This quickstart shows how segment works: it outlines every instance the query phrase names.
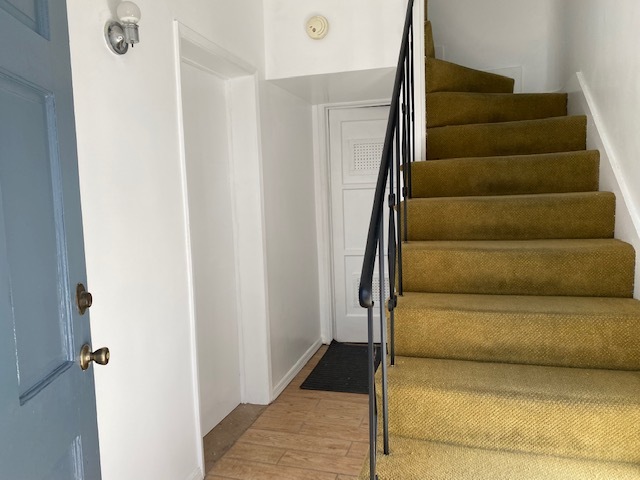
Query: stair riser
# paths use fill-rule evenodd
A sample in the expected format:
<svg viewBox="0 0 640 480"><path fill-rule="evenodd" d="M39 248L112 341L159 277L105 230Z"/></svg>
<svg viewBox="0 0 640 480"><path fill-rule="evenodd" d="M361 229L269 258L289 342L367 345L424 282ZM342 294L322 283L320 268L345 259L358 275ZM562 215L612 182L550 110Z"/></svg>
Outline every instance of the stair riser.
<svg viewBox="0 0 640 480"><path fill-rule="evenodd" d="M481 392L397 389L391 384L389 396L390 434L405 437L480 448L493 449L606 461L640 463L640 431L637 427L640 422L640 408L634 408L627 405L601 405L585 403L567 403L559 399L555 401L540 401L518 396L504 397Z"/></svg>
<svg viewBox="0 0 640 480"><path fill-rule="evenodd" d="M426 58L426 93L439 92L437 91L460 92L503 93L513 93L514 80L510 78L467 68L455 64L432 58Z"/></svg>
<svg viewBox="0 0 640 480"><path fill-rule="evenodd" d="M410 201L408 205L408 240L508 240L580 238L612 238L614 229L615 199L614 194L606 193L582 194L456 198L418 199Z"/></svg>
<svg viewBox="0 0 640 480"><path fill-rule="evenodd" d="M561 247L543 246L531 248L481 248L453 246L435 243L426 247L414 248L409 243L403 250L403 285L405 291L416 292L468 293L473 294L581 296L610 297L631 297L633 293L635 255L633 248L622 243L613 248L603 246L573 249Z"/></svg>
<svg viewBox="0 0 640 480"><path fill-rule="evenodd" d="M412 197L447 197L575 192L596 191L599 185L599 153L595 151L524 156L476 158L439 160L412 163Z"/></svg>
<svg viewBox="0 0 640 480"><path fill-rule="evenodd" d="M382 449L382 439L378 440L377 476L379 480L562 480L639 480L637 465L617 462L599 462L529 454L471 448L392 436L390 440L392 455L384 455ZM359 480L369 480L368 461L359 475Z"/></svg>
<svg viewBox="0 0 640 480"><path fill-rule="evenodd" d="M561 314L543 313L448 310L404 310L398 307L395 311L395 353L400 356L493 362L564 367L628 370L640 370L640 317L626 317L587 315L566 316Z"/></svg>
<svg viewBox="0 0 640 480"><path fill-rule="evenodd" d="M431 159L536 154L584 150L586 146L586 118L582 116L576 117L560 117L549 119L518 122L511 122L440 127L427 129L427 158Z"/></svg>
<svg viewBox="0 0 640 480"><path fill-rule="evenodd" d="M427 124L428 128L449 125L458 125L529 120L563 116L567 114L567 94L522 94L516 95L443 92L427 94Z"/></svg>

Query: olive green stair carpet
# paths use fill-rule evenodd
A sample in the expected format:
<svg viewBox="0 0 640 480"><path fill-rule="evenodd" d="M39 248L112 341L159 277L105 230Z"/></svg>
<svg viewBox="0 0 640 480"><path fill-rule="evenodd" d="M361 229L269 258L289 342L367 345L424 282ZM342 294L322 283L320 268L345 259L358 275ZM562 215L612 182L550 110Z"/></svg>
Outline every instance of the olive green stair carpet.
<svg viewBox="0 0 640 480"><path fill-rule="evenodd" d="M426 73L428 80L426 87L427 94L434 92L440 92L444 91L453 92L505 93L513 93L514 84L514 80L509 78L491 73L483 72L461 66L448 62L429 57L426 60Z"/></svg>
<svg viewBox="0 0 640 480"><path fill-rule="evenodd" d="M403 326L396 331L396 354L400 356L450 359L598 369L640 370L640 338L637 334L640 305L634 299L605 297L579 297L492 295L407 292L398 299L398 320ZM574 341L579 330L580 342Z"/></svg>
<svg viewBox="0 0 640 480"><path fill-rule="evenodd" d="M456 92L435 92L427 95L427 109L430 113L427 119L429 127L516 121L525 120L530 120L564 116L567 112L567 94L495 94Z"/></svg>
<svg viewBox="0 0 640 480"><path fill-rule="evenodd" d="M508 240L588 238L613 238L614 226L615 198L613 194L604 192L578 192L528 195L475 196L445 198L413 198L408 203L408 241L430 240Z"/></svg>
<svg viewBox="0 0 640 480"><path fill-rule="evenodd" d="M435 59L431 23L425 23L427 130L427 159L412 165L412 198L406 202L408 235L402 251L403 288L395 310L395 366L388 368L390 455L377 454L377 472L379 480L640 480L640 302L633 298L636 251L628 244L614 238L615 194L599 191L599 152L586 150L586 117L568 116L566 94L513 94L514 80ZM359 478L369 479L368 460ZM380 370L377 375L377 394L381 391Z"/></svg>
<svg viewBox="0 0 640 480"><path fill-rule="evenodd" d="M507 122L461 125L430 128L428 133L427 156L432 159L493 156L550 153L568 151L584 150L586 146L586 118L582 116L566 116L541 119Z"/></svg>
<svg viewBox="0 0 640 480"><path fill-rule="evenodd" d="M450 197L547 193L589 192L598 190L599 166L599 151L576 151L548 154L508 156L480 158L466 158L417 162L412 165L412 193L415 198L432 197ZM456 172L466 172L462 176Z"/></svg>

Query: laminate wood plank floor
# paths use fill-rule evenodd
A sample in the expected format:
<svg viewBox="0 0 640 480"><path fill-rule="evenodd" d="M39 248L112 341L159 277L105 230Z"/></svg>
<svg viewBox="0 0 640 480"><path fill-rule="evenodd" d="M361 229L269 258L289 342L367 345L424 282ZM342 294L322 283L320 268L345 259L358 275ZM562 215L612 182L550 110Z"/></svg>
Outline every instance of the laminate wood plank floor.
<svg viewBox="0 0 640 480"><path fill-rule="evenodd" d="M327 347L323 345L280 396L264 410L251 426L245 431L231 448L208 470L206 480L356 480L368 452L368 399L367 395L305 390L299 387L326 351Z"/></svg>

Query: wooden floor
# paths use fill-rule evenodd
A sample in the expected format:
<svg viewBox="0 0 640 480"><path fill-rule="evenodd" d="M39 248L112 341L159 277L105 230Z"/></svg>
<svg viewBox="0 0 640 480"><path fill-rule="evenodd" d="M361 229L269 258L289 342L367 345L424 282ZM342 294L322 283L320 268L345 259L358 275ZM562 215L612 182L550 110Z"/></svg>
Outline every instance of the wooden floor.
<svg viewBox="0 0 640 480"><path fill-rule="evenodd" d="M206 480L355 480L361 469L368 449L368 421L367 416L368 396L360 394L351 394L306 390L301 390L299 386L325 352L327 347L322 347L274 403L269 406L231 448L213 466L207 473Z"/></svg>

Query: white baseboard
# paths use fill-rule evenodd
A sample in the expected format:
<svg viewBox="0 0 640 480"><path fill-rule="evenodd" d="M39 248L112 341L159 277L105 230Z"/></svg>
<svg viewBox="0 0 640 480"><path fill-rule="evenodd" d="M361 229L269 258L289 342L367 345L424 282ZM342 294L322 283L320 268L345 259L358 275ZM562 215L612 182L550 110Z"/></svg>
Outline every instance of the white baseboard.
<svg viewBox="0 0 640 480"><path fill-rule="evenodd" d="M640 298L640 211L639 206L635 205L630 194L630 187L622 172L619 159L606 126L586 80L580 71L570 81L566 91L569 92L569 114L581 114L587 116L588 122L587 148L599 150L601 155L600 164L600 190L613 192L616 196L616 208L615 237L633 245L636 251L635 287L634 298Z"/></svg>
<svg viewBox="0 0 640 480"><path fill-rule="evenodd" d="M303 355L282 379L278 383L272 390L272 401L275 400L295 377L322 345L322 340L318 339Z"/></svg>
<svg viewBox="0 0 640 480"><path fill-rule="evenodd" d="M197 467L192 474L191 474L184 480L203 480L205 476L200 467Z"/></svg>

